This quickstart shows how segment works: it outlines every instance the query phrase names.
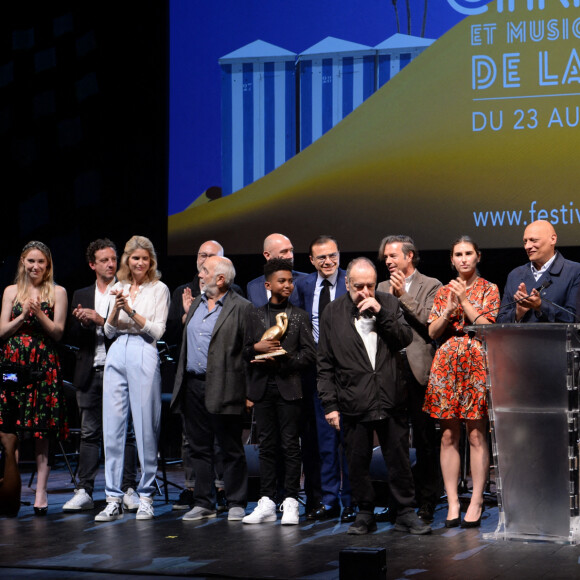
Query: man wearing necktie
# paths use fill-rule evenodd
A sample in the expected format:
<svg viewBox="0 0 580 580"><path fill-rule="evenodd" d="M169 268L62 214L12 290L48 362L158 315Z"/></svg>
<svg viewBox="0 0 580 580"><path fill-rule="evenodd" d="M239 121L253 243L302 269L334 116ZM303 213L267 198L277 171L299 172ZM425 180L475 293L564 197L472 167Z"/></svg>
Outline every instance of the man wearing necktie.
<svg viewBox="0 0 580 580"><path fill-rule="evenodd" d="M356 517L351 501L351 494L345 455L343 450L341 433L328 425L324 412L316 391L316 377L312 374L304 378L305 426L303 437L307 449L312 449L312 454L303 453L305 475L314 472L317 458L320 477L321 497L317 504L307 506L307 519L325 519L339 517L343 503L342 522L352 522ZM300 306L308 312L311 318L314 339L318 344L320 320L326 307L336 298L346 293L345 271L339 268L340 255L337 240L332 236L320 235L310 244L310 260L317 271L296 281L296 291ZM317 442L318 452L315 457L316 449Z"/></svg>

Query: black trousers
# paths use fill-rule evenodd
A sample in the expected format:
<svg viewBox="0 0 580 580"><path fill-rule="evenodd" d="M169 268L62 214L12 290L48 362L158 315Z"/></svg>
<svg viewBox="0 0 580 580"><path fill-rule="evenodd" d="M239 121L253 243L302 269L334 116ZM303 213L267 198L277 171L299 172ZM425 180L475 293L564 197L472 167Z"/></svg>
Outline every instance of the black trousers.
<svg viewBox="0 0 580 580"><path fill-rule="evenodd" d="M194 492L194 505L215 510L215 498L214 439L218 440L221 450L223 465L223 478L229 507L247 507L247 468L244 449L242 442L242 415L219 415L209 413L205 405L205 380L201 380L189 375L186 380L186 388L182 403L182 412L184 419L184 429L192 452L194 473L196 477Z"/></svg>
<svg viewBox="0 0 580 580"><path fill-rule="evenodd" d="M307 512L317 508L322 501L321 468L321 460L319 448L316 418L315 398L317 397L316 390L316 379L314 371L308 378L304 378L302 383L303 389L302 410L300 424L300 434L301 450L304 478L304 490L306 497L306 508Z"/></svg>
<svg viewBox="0 0 580 580"><path fill-rule="evenodd" d="M429 503L434 506L438 504L443 490L443 484L440 466L440 437L437 431L435 420L422 410L426 387L418 382L413 374L406 358L403 358L403 365L402 378L405 383L409 395L408 402L409 417L413 430L413 445L416 450L416 464L413 470L417 504Z"/></svg>
<svg viewBox="0 0 580 580"><path fill-rule="evenodd" d="M269 385L262 399L255 403L255 417L259 435L259 451L261 496L266 496L273 500L276 496L277 487L276 467L278 442L282 451L285 469L284 484L286 497L298 498L300 490L301 456L299 436L302 405L302 400L287 401L283 399L276 386Z"/></svg>
<svg viewBox="0 0 580 580"><path fill-rule="evenodd" d="M342 420L351 487L353 496L358 505L360 512L374 513L375 504L375 494L370 475L370 467L372 456L374 432L377 434L388 473L388 481L389 491L400 514L415 506L415 496L414 485L409 456L409 430L407 413L396 413L389 417L378 421L366 422L359 422L343 415Z"/></svg>

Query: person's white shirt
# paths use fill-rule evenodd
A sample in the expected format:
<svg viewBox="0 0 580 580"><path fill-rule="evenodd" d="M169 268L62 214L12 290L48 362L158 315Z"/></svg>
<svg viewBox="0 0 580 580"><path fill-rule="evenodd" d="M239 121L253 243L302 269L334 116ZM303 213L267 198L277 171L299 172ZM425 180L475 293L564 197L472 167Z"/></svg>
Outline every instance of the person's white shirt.
<svg viewBox="0 0 580 580"><path fill-rule="evenodd" d="M140 286L137 294L133 300L129 297L130 283L117 282L111 290L121 290L128 296L127 305L146 319L146 325L142 328L124 311L119 312L118 323L115 327L106 322L104 329L105 334L109 339L122 334L147 334L156 340L160 340L165 331L170 301L170 293L168 287L161 281L148 282ZM111 294L109 313L114 306L115 296Z"/></svg>

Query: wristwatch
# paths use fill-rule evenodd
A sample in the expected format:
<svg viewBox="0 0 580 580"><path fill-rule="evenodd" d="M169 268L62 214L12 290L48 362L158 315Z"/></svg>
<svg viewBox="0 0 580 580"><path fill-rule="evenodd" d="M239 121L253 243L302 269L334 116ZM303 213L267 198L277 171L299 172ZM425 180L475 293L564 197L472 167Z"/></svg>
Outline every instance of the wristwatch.
<svg viewBox="0 0 580 580"><path fill-rule="evenodd" d="M128 317L132 319L133 319L136 314L136 312L133 308L132 310L129 314L128 312Z"/></svg>

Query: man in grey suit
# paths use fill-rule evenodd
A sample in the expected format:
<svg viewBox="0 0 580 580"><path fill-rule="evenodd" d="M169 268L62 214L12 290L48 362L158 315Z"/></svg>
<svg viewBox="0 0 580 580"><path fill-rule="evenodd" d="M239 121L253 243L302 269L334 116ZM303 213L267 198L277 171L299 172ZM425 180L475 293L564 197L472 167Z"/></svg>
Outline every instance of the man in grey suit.
<svg viewBox="0 0 580 580"><path fill-rule="evenodd" d="M413 443L416 449L417 461L414 471L414 477L417 502L419 506L418 514L425 522L432 523L434 510L438 502L442 490L439 459L439 444L434 420L427 414L422 411L426 387L435 350L427 329L427 322L437 290L442 285L439 280L425 276L418 271L416 267L419 260L419 254L412 238L404 235L391 235L382 239L379 251L379 261L384 260L389 270L390 280L378 284L378 291L389 293L397 297L405 318L413 333L413 340L403 351L403 378L406 384L409 396L408 404L409 414L413 428Z"/></svg>
<svg viewBox="0 0 580 580"><path fill-rule="evenodd" d="M251 304L231 289L235 274L233 264L226 257L214 256L206 260L199 273L202 292L192 303L186 316L171 408L181 413L184 418L184 429L192 450L196 480L192 508L183 518L186 522L216 517L214 486L214 437L218 440L221 450L224 470L223 474L229 506L228 521L242 521L247 501L247 469L242 441L242 415L246 406L246 384L244 363L242 356L247 317Z"/></svg>

